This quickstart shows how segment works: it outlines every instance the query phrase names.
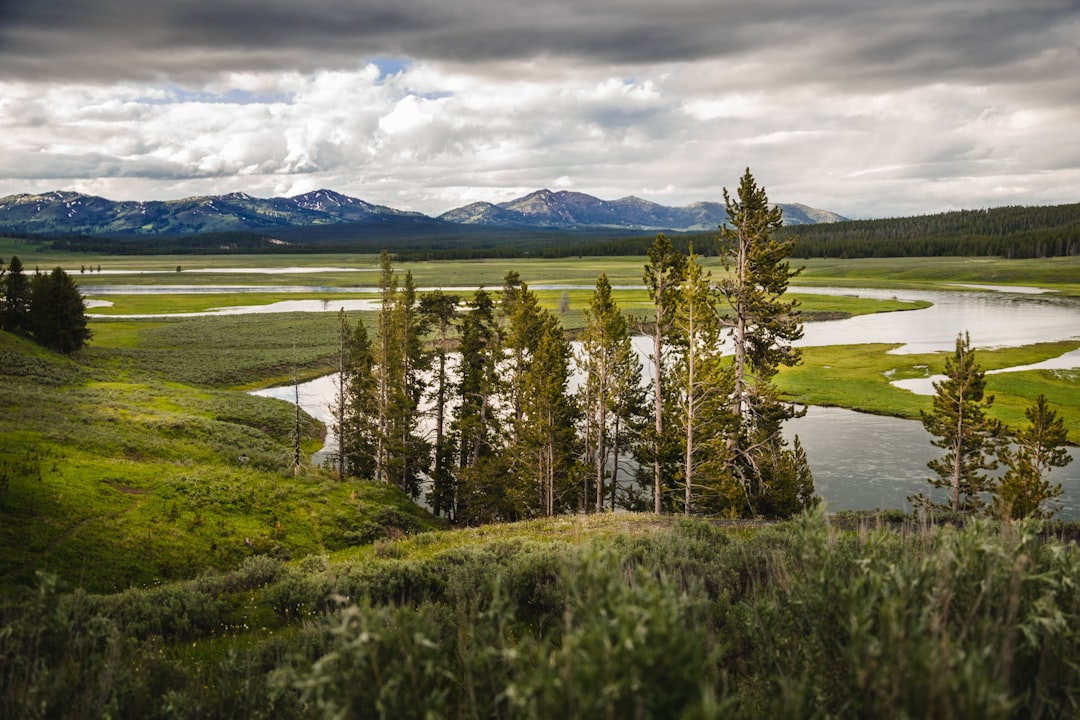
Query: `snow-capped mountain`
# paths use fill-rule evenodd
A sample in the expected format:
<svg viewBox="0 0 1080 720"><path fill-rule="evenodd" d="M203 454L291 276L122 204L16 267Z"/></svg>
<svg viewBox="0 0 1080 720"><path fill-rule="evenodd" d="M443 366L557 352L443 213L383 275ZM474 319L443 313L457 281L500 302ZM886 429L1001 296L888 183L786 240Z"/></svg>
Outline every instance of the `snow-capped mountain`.
<svg viewBox="0 0 1080 720"><path fill-rule="evenodd" d="M410 222L425 225L453 224L579 230L601 228L633 230L713 230L727 219L723 203L703 202L681 207L669 207L631 196L609 202L580 192L540 190L504 203L477 202L446 212L435 219L422 214L381 206L325 189L291 197L261 199L242 193L194 197L169 201L115 201L74 192L51 192L38 195L22 194L0 198L0 229L8 232L59 235L178 235L241 230L271 231L276 228L296 228L354 223L367 224ZM841 221L845 218L830 212L796 204L783 206L786 225Z"/></svg>

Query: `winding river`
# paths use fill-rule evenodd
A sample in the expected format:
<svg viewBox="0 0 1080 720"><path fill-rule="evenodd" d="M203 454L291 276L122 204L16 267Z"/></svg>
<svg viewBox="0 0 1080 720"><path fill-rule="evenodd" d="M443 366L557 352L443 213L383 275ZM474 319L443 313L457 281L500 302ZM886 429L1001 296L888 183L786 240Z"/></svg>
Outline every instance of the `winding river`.
<svg viewBox="0 0 1080 720"><path fill-rule="evenodd" d="M1034 288L967 286L951 291L897 290L796 287L793 292L932 302L933 306L919 310L859 316L837 321L807 323L801 345L812 346L872 343L898 343L895 353L919 353L952 350L958 333L969 332L974 347L1003 347L1080 338L1080 299L1060 296ZM808 455L818 491L832 510L909 508L908 496L929 490L927 461L940 454L919 422L865 414L844 409L811 407L804 417L789 422L784 429L788 436L798 434ZM370 309L372 300L319 300L224 308L199 314L227 314L247 312L335 311L343 305L348 309ZM1080 451L1073 447L1074 463L1052 472L1048 478L1064 486L1059 518L1080 520ZM299 385L300 404L310 415L328 423L336 385L335 375ZM135 292L236 292L248 286L146 288L104 287L83 289L88 294ZM1080 368L1080 351L1075 351L1036 366L1048 368ZM323 290L318 286L251 287L251 292L309 292ZM292 386L257 391L261 395L292 401L295 390ZM913 392L932 393L931 378L897 384ZM330 434L325 448L312 459L319 463L336 449L336 441ZM648 339L638 338L635 345L644 359L649 353Z"/></svg>

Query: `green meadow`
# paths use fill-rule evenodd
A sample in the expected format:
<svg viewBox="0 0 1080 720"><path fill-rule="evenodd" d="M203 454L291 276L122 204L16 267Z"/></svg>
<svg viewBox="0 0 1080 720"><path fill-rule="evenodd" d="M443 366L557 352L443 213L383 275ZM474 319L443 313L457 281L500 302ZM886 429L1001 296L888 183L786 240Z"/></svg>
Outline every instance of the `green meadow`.
<svg viewBox="0 0 1080 720"><path fill-rule="evenodd" d="M70 359L0 331L0 616L0 717L497 718L1074 717L1080 704L1079 558L1075 524L929 523L895 513L827 516L821 512L774 524L617 513L450 530L393 487L362 481L339 482L325 467L291 468L297 416L289 403L248 395L249 390L332 372L337 341L334 298L369 298L373 272L254 274L185 272L199 268L375 267L371 256L240 256L132 258L54 256L0 240L0 256L21 255L27 267L72 266L81 284L320 285L351 289L345 293L96 295L115 304L103 314L170 314L296 299L328 299L328 312L93 320L91 345ZM778 383L791 400L914 418L931 400L893 387L888 381L940 373L946 354L894 355L890 344L806 348L802 365L782 371ZM808 261L800 283L816 285L942 288L952 283L1041 285L1077 295L1080 269L1074 261L908 260ZM640 286L643 257L598 259L407 263L418 285L499 288L509 266L531 285L577 285L538 293L569 330L581 327L591 285L605 271L614 285ZM1008 373L988 376L998 416L1016 425L1036 393L1048 394L1080 441L1080 370ZM807 319L912 310L913 303L805 294L800 297ZM1033 363L1079 347L1074 341L977 352L983 370ZM301 414L300 443L305 458L321 445L324 427ZM621 289L616 295L625 313L648 315L645 290ZM372 312L349 316L372 324Z"/></svg>
<svg viewBox="0 0 1080 720"><path fill-rule="evenodd" d="M913 393L889 384L895 380L926 378L943 373L947 353L912 354L888 354L899 345L888 343L804 348L802 365L781 370L776 383L792 399L805 404L850 408L878 414L918 419L920 411L931 409L932 397ZM1064 419L1072 442L1080 442L1080 369L1067 370L1036 370L987 375L987 393L995 396L992 415L1015 427L1026 424L1024 412L1039 393L1045 394ZM984 371L1037 363L1079 348L1080 341L1069 341L990 350L977 350L977 360Z"/></svg>

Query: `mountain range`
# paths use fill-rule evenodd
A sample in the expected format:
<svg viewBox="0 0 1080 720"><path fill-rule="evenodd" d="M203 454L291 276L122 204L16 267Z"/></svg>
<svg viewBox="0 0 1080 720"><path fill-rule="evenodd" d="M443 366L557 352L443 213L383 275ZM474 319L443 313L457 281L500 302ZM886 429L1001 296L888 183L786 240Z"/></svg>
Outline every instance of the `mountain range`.
<svg viewBox="0 0 1080 720"><path fill-rule="evenodd" d="M714 229L726 220L725 205L715 202L700 202L681 207L670 207L631 196L609 202L583 193L542 189L511 201L496 204L479 201L434 217L373 204L326 189L290 197L258 198L242 193L196 197L167 201L114 201L81 193L57 191L37 195L23 194L0 198L0 231L29 234L130 236L143 235L188 235L213 232L258 231L272 234L274 230L350 224L437 227L460 225L561 230L614 229L632 231L705 231ZM845 221L846 217L798 204L781 204L787 226Z"/></svg>

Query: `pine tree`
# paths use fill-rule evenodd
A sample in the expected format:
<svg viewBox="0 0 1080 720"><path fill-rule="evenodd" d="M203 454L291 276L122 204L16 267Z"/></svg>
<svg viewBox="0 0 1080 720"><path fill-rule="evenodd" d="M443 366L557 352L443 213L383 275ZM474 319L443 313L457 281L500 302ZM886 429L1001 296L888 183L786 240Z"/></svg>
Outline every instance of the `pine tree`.
<svg viewBox="0 0 1080 720"><path fill-rule="evenodd" d="M1066 448L1068 440L1063 418L1050 408L1045 395L1039 394L1034 405L1024 411L1030 425L1011 434L1012 447L1005 446L999 454L1007 469L1001 479L994 487L994 514L1000 517L1020 518L1025 517L1048 518L1055 512L1046 506L1063 493L1062 484L1051 484L1046 475L1054 468L1063 467L1073 461Z"/></svg>
<svg viewBox="0 0 1080 720"><path fill-rule="evenodd" d="M504 359L499 373L506 385L505 390L508 397L504 404L509 408L509 428L514 431L522 415L525 401L524 383L532 362L532 358L543 331L543 320L538 298L520 278L516 272L510 270L505 277L500 312L500 345L504 351ZM513 444L516 438L510 438L509 443Z"/></svg>
<svg viewBox="0 0 1080 720"><path fill-rule="evenodd" d="M494 317L494 305L489 294L480 288L474 294L470 309L463 319L459 344L460 360L459 382L457 392L459 407L454 427L460 442L459 467L474 467L482 456L491 454L497 432L494 398L498 390L497 364L501 352L497 342L498 333Z"/></svg>
<svg viewBox="0 0 1080 720"><path fill-rule="evenodd" d="M84 347L92 335L87 326L83 298L74 280L62 268L56 267L49 275L36 274L31 280L28 319L34 338L43 345L58 352L70 355Z"/></svg>
<svg viewBox="0 0 1080 720"><path fill-rule="evenodd" d="M985 394L985 373L980 369L968 333L957 337L953 355L946 359L944 380L933 383L935 393L931 412L921 411L921 417L924 428L936 438L931 444L946 451L946 456L929 461L928 466L938 477L928 479L932 487L949 489L949 502L942 506L955 512L974 512L984 505L980 494L992 489L985 472L997 468L995 454L1002 432L1001 424L987 415L994 398ZM911 499L916 504L941 506L920 495Z"/></svg>
<svg viewBox="0 0 1080 720"><path fill-rule="evenodd" d="M457 387L458 409L452 428L459 442L458 463L453 503L455 520L470 524L509 518L514 512L507 504L503 480L508 473L503 457L498 453L502 434L497 410L499 387L498 367L502 352L498 341L499 333L496 325L494 302L483 288L476 290L461 325L459 379Z"/></svg>
<svg viewBox="0 0 1080 720"><path fill-rule="evenodd" d="M429 358L423 348L422 339L427 330L426 323L419 309L419 301L411 271L407 271L404 280L395 297L391 327L394 333L393 341L399 346L394 355L401 359L392 376L391 407L389 418L391 454L389 458L389 473L394 482L413 498L418 498L422 477L430 469L430 445L420 434L420 405L425 386L423 376L429 366Z"/></svg>
<svg viewBox="0 0 1080 720"><path fill-rule="evenodd" d="M725 246L724 265L729 274L720 285L730 308L729 331L734 353L730 405L734 427L728 435L729 474L743 488L746 514L758 514L775 505L769 495L801 497L812 503L812 480L808 478L808 467L796 462L781 433L782 422L798 415L792 406L783 403L772 380L780 366L797 365L802 354L792 343L803 336L798 302L782 300L791 279L800 273L787 263L796 238L780 239L773 234L783 225L782 209L770 205L765 189L758 186L748 168L740 181L736 200L724 189L728 220L721 230L721 239Z"/></svg>
<svg viewBox="0 0 1080 720"><path fill-rule="evenodd" d="M616 436L622 419L617 414L621 411L625 416L632 403L619 399L619 392L629 392L630 384L624 374L631 372L635 386L640 373L633 351L626 321L613 298L610 284L605 273L598 278L594 292L584 313L585 322L580 359L580 366L585 376L582 391L584 402L585 455L592 466L595 495L593 505L596 512L603 510L605 495L605 480L609 456L613 465L617 465L619 448ZM588 507L590 499L586 480L583 506ZM631 365L626 362L627 357L636 361Z"/></svg>
<svg viewBox="0 0 1080 720"><path fill-rule="evenodd" d="M681 473L684 489L683 506L685 515L694 511L694 485L705 485L695 472L701 455L712 446L706 439L725 436L728 430L723 404L729 374L722 365L720 355L721 326L717 306L716 290L711 281L711 274L702 268L691 246L684 279L680 287L674 325L683 341L672 379L678 390L677 424L681 427L683 458Z"/></svg>
<svg viewBox="0 0 1080 720"><path fill-rule="evenodd" d="M29 332L31 328L29 313L31 290L29 278L25 275L22 263L17 256L12 256L4 276L2 304L0 308L0 329L6 330L10 332Z"/></svg>
<svg viewBox="0 0 1080 720"><path fill-rule="evenodd" d="M375 478L378 441L377 434L377 390L371 346L366 329L360 320L351 330L342 311L339 315L339 328L341 347L341 373L338 402L335 406L336 430L339 443L339 469L342 479L346 477Z"/></svg>
<svg viewBox="0 0 1080 720"><path fill-rule="evenodd" d="M445 294L439 289L420 297L420 312L426 319L426 323L436 327L437 335L435 350L435 368L434 387L431 392L435 427L434 462L432 473L432 488L429 498L433 511L437 515L445 514L452 516L455 494L453 469L455 452L455 443L448 433L448 410L451 388L448 366L450 354L450 334L460 300L458 296Z"/></svg>
<svg viewBox="0 0 1080 720"><path fill-rule="evenodd" d="M653 473L654 512L659 514L662 509L662 499L666 481L665 467L671 460L673 444L670 429L665 423L665 410L671 404L670 393L665 384L670 365L671 346L675 340L673 328L678 289L685 272L685 257L673 249L671 242L665 235L659 233L648 253L650 263L644 267L644 281L653 305L654 314L652 367L653 413L653 424L647 439L647 446L640 455L642 460L651 461Z"/></svg>
<svg viewBox="0 0 1080 720"><path fill-rule="evenodd" d="M421 344L425 328L419 310L415 285L409 272L400 288L388 252L383 251L380 258L380 291L381 301L374 352L376 387L376 479L382 482L392 482L415 498L419 493L421 477L429 467L430 453L427 443L418 433L420 400L423 392L422 377L427 361Z"/></svg>
<svg viewBox="0 0 1080 720"><path fill-rule="evenodd" d="M380 309L377 321L377 333L373 350L376 382L376 439L375 480L385 483L390 481L389 470L390 442L392 435L390 421L396 380L400 381L399 367L401 362L394 323L394 303L397 290L397 278L393 271L392 262L388 252L384 249L380 256Z"/></svg>
<svg viewBox="0 0 1080 720"><path fill-rule="evenodd" d="M575 428L576 409L568 390L571 368L572 351L555 316L543 310L540 316L540 333L522 380L522 404L520 416L515 419L515 441L508 449L516 478L514 498L522 514L550 516L566 508L566 497L572 485L577 453Z"/></svg>

